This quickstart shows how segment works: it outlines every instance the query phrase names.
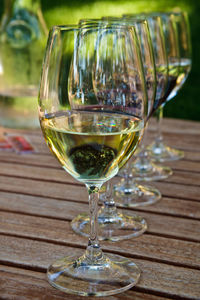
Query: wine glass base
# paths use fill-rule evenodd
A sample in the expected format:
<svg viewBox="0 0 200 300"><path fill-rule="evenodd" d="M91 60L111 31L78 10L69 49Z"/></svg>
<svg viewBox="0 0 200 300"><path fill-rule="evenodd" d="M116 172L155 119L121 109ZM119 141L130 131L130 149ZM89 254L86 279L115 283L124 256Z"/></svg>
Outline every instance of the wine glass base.
<svg viewBox="0 0 200 300"><path fill-rule="evenodd" d="M162 180L167 178L173 174L172 168L164 166L159 166L149 161L148 163L144 164L140 163L140 164L136 162L131 170L132 175L136 181L153 181Z"/></svg>
<svg viewBox="0 0 200 300"><path fill-rule="evenodd" d="M116 185L115 188L115 201L117 206L124 207L133 207L146 206L151 205L158 202L161 198L162 197L160 191L155 188L150 186L135 184L129 184L127 187L124 183L124 180L121 180L120 184Z"/></svg>
<svg viewBox="0 0 200 300"><path fill-rule="evenodd" d="M141 217L133 214L129 215L118 212L114 215L105 215L103 208L100 212L98 219L98 236L99 240L103 240L118 241L135 237L139 236L145 232L147 228L147 224L145 220ZM72 220L71 225L72 228L76 233L89 238L90 226L90 217L86 214L80 214Z"/></svg>
<svg viewBox="0 0 200 300"><path fill-rule="evenodd" d="M138 282L140 275L140 270L132 260L118 255L108 254L104 254L102 259L93 263L84 255L81 257L73 256L60 259L51 265L48 269L47 274L49 283L54 287L66 293L84 296L108 296L123 292L129 289Z"/></svg>
<svg viewBox="0 0 200 300"><path fill-rule="evenodd" d="M162 143L161 144L153 143L148 147L149 153L153 161L160 162L173 161L182 159L184 156L184 152L173 148L169 147Z"/></svg>

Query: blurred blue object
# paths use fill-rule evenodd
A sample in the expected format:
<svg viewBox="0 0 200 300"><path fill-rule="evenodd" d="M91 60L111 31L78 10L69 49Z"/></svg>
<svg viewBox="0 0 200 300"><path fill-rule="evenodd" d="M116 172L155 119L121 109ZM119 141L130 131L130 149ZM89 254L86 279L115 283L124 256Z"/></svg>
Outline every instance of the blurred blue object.
<svg viewBox="0 0 200 300"><path fill-rule="evenodd" d="M4 13L2 17L0 29L0 125L7 127L18 128L30 128L37 127L39 124L38 120L37 103L38 86L45 45L46 45L46 38L48 31L43 18L41 10L41 5L40 0L4 0Z"/></svg>

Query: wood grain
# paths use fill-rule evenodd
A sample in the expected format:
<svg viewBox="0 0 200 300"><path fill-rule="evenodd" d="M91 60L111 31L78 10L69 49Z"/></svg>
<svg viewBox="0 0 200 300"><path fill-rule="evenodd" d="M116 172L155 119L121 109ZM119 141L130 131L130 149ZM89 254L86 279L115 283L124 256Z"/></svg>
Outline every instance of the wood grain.
<svg viewBox="0 0 200 300"><path fill-rule="evenodd" d="M51 181L67 183L75 183L76 185L76 180L71 176L63 169L60 167L58 168L49 166L45 167L29 165L22 165L22 163L15 163L14 168L12 163L4 162L0 162L0 175L26 178L35 179L43 181ZM174 170L173 175L166 179L165 178L165 182L167 182L188 185L200 186L200 163L193 163L189 162L188 165L189 172L184 170ZM197 172L192 172L192 167L193 169L195 165ZM122 178L117 177L119 178L115 180L118 181Z"/></svg>
<svg viewBox="0 0 200 300"><path fill-rule="evenodd" d="M24 212L28 214L41 215L47 216L58 217L60 213L66 217L67 215L66 211L68 211L71 207L69 203L63 203L66 201L61 201L54 199L47 198L43 197L26 195L0 191L0 210L3 210L17 212ZM200 220L200 202L189 200L184 200L176 198L171 198L163 197L162 200L151 206L137 207L137 211L152 212L167 215L183 217ZM79 202L81 203L81 201L87 205L87 194L86 192L84 200L82 196ZM75 208L77 210L77 204Z"/></svg>
<svg viewBox="0 0 200 300"><path fill-rule="evenodd" d="M49 300L66 299L81 300L84 298L77 296L67 295L51 287L48 283L46 279L46 274L39 272L32 271L20 268L11 267L0 265L0 273L1 279L0 286L1 298L11 300L16 299L20 299L37 300L35 299ZM162 297L135 291L133 289L124 293L108 297L104 297L99 299L114 300L151 300L169 300L170 298ZM94 297L90 297L89 299L94 300Z"/></svg>
<svg viewBox="0 0 200 300"><path fill-rule="evenodd" d="M45 167L62 169L61 166L57 160L47 149L46 153L37 153L22 155L12 152L7 153L2 151L0 153L0 162L3 163L14 163L23 165L34 166ZM187 151L186 150L184 159L179 161L173 162L168 162L164 164L167 165L171 167L175 170L181 170L195 172L200 172L200 152L193 152ZM41 142L43 142L42 139Z"/></svg>
<svg viewBox="0 0 200 300"><path fill-rule="evenodd" d="M14 195L10 198L5 198L3 202L1 196L1 203L4 202L1 206L4 210L27 213L46 216L50 216L54 218L58 218L67 220L71 220L77 215L84 212L88 212L87 195L86 193L85 203L79 203L70 201L66 201L50 199L35 197L26 198L25 194L16 198L12 198ZM136 210L123 210L123 212L131 214L136 213L142 216L147 220L148 224L148 231L153 234L165 235L182 239L187 239L191 241L200 241L200 221L195 219L186 219L182 217L177 217L149 212L141 211L134 209ZM79 190L74 186L77 194Z"/></svg>
<svg viewBox="0 0 200 300"><path fill-rule="evenodd" d="M140 237L130 240L125 240L123 242L101 242L103 249L123 255L127 256L127 249L129 249L128 256L141 257L151 260L163 262L170 264L195 268L200 270L200 244L162 237L156 236L150 234L146 235L145 234ZM0 217L0 233L3 234L14 236L30 238L35 240L53 242L63 245L70 245L76 247L85 247L87 243L87 239L76 234L72 230L69 222L58 220L38 217L28 216L17 214L1 212Z"/></svg>
<svg viewBox="0 0 200 300"><path fill-rule="evenodd" d="M33 144L37 151L31 154L21 155L14 152L6 152L0 151L0 293L0 299L25 300L47 300L66 299L80 300L84 298L65 294L51 287L46 280L46 269L51 262L60 257L71 253L79 255L84 251L88 240L75 234L69 223L77 214L88 211L88 199L87 192L83 184L77 182L63 170L58 162L49 151L39 130L30 131L9 129L0 129L0 133L6 132L11 134L24 135ZM164 164L172 167L174 175L165 180L148 184L157 187L163 195L162 199L154 205L135 209L122 209L123 213L134 214L140 214L148 221L148 231L138 238L116 242L101 242L103 250L129 257L135 261L142 270L142 276L136 287L124 293L102 298L106 300L139 300L200 299L200 137L200 123L196 122L170 119L164 119L163 124L163 133L166 143L173 147L185 150L185 156L183 160ZM155 135L156 126L154 118L150 125L147 141L150 142Z"/></svg>
<svg viewBox="0 0 200 300"><path fill-rule="evenodd" d="M174 296L179 295L177 296L187 297L191 299L198 299L200 290L200 270L189 269L155 262L153 262L135 258L135 262L143 272L140 280L137 286L143 289L149 290L152 292L162 293ZM41 241L37 241L30 239L18 238L6 236L0 236L0 242L2 246L1 251L1 262L12 264L12 266L19 266L25 268L44 270L45 271L51 262L63 256L67 256L71 253L78 256L84 251L77 248L48 243ZM12 261L10 260L12 255Z"/></svg>

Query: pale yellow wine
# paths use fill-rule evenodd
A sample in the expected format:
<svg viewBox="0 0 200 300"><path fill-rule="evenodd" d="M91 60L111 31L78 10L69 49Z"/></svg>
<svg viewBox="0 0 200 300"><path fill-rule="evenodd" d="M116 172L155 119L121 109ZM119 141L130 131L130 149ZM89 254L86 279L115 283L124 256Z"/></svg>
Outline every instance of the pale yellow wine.
<svg viewBox="0 0 200 300"><path fill-rule="evenodd" d="M140 139L143 129L143 121L135 117L119 114L91 112L87 112L83 111L79 112L69 111L71 112L61 112L49 116L41 120L41 126L48 146L58 159L66 171L78 180L85 183L98 183L106 181L116 175L119 169L128 159L135 150Z"/></svg>

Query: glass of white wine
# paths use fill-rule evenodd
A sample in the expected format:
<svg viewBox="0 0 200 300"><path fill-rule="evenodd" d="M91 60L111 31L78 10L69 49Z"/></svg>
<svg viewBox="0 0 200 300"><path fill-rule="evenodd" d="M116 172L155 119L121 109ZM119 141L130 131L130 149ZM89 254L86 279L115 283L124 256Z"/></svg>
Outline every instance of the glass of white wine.
<svg viewBox="0 0 200 300"><path fill-rule="evenodd" d="M132 165L128 166L126 171L122 175L123 179L115 186L115 199L117 206L126 207L148 206L157 202L161 197L161 196L158 190L150 186L136 183L135 181L147 179L145 181L157 180L167 178L172 172L170 168L163 166L159 166L152 163L144 145L141 142L141 151L138 155L136 160L133 161ZM154 56L156 75L156 93L153 99L153 108L149 112L146 119L149 119L162 103L163 96L165 93L166 86L168 82L168 63L161 17L153 14L150 19L146 14L134 15L127 15L122 18L127 22L137 22L146 19L150 33L150 39L152 42L152 51ZM150 99L151 88L149 88L148 71L148 61L143 56L143 62L147 84L148 99ZM146 47L142 47L146 52ZM142 38L141 32L139 37Z"/></svg>
<svg viewBox="0 0 200 300"><path fill-rule="evenodd" d="M170 147L165 144L164 141L161 128L162 128L163 110L166 103L170 100L174 98L186 80L191 69L192 62L191 57L191 44L189 24L188 16L186 12L168 12L170 13L165 13L155 14L160 16L162 20L167 55L168 61L168 82L164 97L163 96L162 104L158 110L157 115L157 135L155 140L149 147L151 157L156 161L161 162L178 160L184 157L184 152Z"/></svg>
<svg viewBox="0 0 200 300"><path fill-rule="evenodd" d="M135 151L142 134L148 109L147 97L144 73L136 32L133 27L114 25L100 25L80 29L76 26L54 26L50 32L44 60L39 93L39 115L41 127L48 146L66 171L79 181L85 184L89 194L90 226L90 233L88 245L83 255L79 257L73 253L53 263L48 269L47 273L50 284L64 292L86 296L106 296L125 291L136 284L140 276L140 270L131 259L111 254L103 254L98 239L98 193L103 183L115 176L120 168L122 167Z"/></svg>
<svg viewBox="0 0 200 300"><path fill-rule="evenodd" d="M147 21L149 26L150 34L152 41L153 51L155 60L157 84L156 93L153 109L149 115L149 119L153 114L153 113L159 111L163 101L168 82L168 59L167 55L166 42L164 34L163 23L161 16L157 13L139 13L141 14L125 15L124 14L124 18L130 20L135 19L140 20L145 18ZM131 174L137 181L151 181L162 180L167 178L172 175L172 170L171 168L153 163L148 150L145 145L144 136L143 139L144 142L141 146L141 152L139 153L137 158L132 165ZM175 31L173 29L172 33Z"/></svg>

